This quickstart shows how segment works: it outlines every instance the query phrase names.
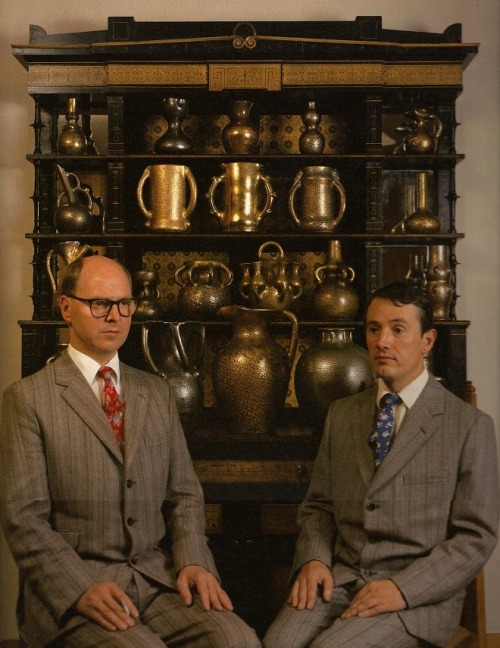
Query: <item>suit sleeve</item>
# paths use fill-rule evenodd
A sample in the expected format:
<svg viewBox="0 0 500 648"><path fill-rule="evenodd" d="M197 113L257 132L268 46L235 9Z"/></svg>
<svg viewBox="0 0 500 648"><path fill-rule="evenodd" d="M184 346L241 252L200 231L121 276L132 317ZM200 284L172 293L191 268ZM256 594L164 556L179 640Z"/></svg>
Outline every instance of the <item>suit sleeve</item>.
<svg viewBox="0 0 500 648"><path fill-rule="evenodd" d="M43 438L34 410L33 401L17 381L4 393L0 439L0 483L2 496L0 502L1 518L7 541L18 566L24 573L55 618L60 620L63 616L93 582L86 571L84 562L64 539L52 529L50 522L51 508Z"/></svg>
<svg viewBox="0 0 500 648"><path fill-rule="evenodd" d="M333 548L335 544L336 532L330 488L330 481L328 477L331 469L330 451L330 418L332 410L331 407L324 426L325 431L322 438L314 466L309 487L305 499L299 508L298 521L300 531L297 541L292 573L294 574L307 562L314 560L320 561L331 567L333 558Z"/></svg>
<svg viewBox="0 0 500 648"><path fill-rule="evenodd" d="M473 578L491 554L497 541L499 510L499 496L496 442L491 418L477 409L472 425L467 431L459 459L455 491L450 506L448 521L448 539L437 544L428 554L417 559L392 578L402 592L410 608L429 604L446 599L463 589Z"/></svg>
<svg viewBox="0 0 500 648"><path fill-rule="evenodd" d="M200 483L195 473L177 411L173 394L170 390L169 401L169 434L171 439L172 451L170 456L169 477L167 489L165 511L174 561L174 567L177 574L183 567L190 565L200 565L218 577L217 571L213 557L208 547L205 529L206 524L204 506L204 498Z"/></svg>

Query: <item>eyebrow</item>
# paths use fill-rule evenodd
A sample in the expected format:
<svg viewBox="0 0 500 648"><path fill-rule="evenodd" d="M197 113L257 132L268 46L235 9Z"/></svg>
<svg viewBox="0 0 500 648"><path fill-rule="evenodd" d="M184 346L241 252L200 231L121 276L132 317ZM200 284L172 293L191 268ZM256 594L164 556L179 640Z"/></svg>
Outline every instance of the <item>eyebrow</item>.
<svg viewBox="0 0 500 648"><path fill-rule="evenodd" d="M407 320L403 318L396 318L389 321L389 324L408 324L408 320ZM366 321L366 325L375 324L380 325L381 323L377 320L372 319L374 320L370 320Z"/></svg>

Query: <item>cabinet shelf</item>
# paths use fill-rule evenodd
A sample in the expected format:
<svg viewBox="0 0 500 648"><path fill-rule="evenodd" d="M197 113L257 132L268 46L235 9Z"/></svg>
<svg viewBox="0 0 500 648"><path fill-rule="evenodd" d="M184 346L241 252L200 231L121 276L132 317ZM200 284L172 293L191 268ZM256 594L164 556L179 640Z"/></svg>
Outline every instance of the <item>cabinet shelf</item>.
<svg viewBox="0 0 500 648"><path fill-rule="evenodd" d="M247 161L255 162L262 161L274 161L281 162L286 161L303 162L312 166L327 160L330 164L334 161L346 163L380 162L385 168L403 169L445 167L458 163L465 159L465 154L410 155L365 153L355 154L326 153L314 155L298 154L279 154L257 153L245 155L227 154L176 154L166 155L142 153L128 153L122 154L67 156L56 154L26 154L26 159L31 162L52 162L62 164L68 164L73 167L84 166L103 166L110 162L139 162L163 164L180 160L187 161L209 160L218 162Z"/></svg>
<svg viewBox="0 0 500 648"><path fill-rule="evenodd" d="M436 244L443 241L451 241L465 238L463 233L405 234L375 233L344 233L335 231L330 233L289 232L279 231L257 232L226 232L208 233L174 232L159 231L142 233L88 233L84 234L74 233L26 233L25 237L32 240L59 241L73 240L94 241L101 245L105 245L107 240L112 241L136 241L168 243L175 244L188 243L190 247L209 242L214 242L222 247L225 241L229 243L233 241L247 241L259 242L273 237L292 242L300 242L305 250L308 245L317 243L321 245L332 239L365 241L399 245L407 243L424 245L429 243Z"/></svg>

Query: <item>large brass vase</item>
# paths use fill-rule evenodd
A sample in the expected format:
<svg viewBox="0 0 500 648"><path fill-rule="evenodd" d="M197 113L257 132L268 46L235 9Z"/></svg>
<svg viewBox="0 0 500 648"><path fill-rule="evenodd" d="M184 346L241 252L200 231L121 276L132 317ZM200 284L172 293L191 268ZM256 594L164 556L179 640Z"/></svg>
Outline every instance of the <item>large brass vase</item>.
<svg viewBox="0 0 500 648"><path fill-rule="evenodd" d="M319 427L323 425L330 403L334 400L362 391L371 385L374 379L367 351L352 341L352 329L346 328L321 328L321 340L302 353L297 362L294 379L295 391L299 405L304 411L310 420Z"/></svg>
<svg viewBox="0 0 500 648"><path fill-rule="evenodd" d="M228 306L221 309L220 314L233 321L233 336L217 353L213 361L212 375L215 397L222 416L226 418L229 434L253 435L274 433L276 418L285 403L293 360L296 352L298 337L298 323L296 318L290 311L282 311L282 315L291 322L291 330L287 350L272 337L269 328L270 319L278 314L272 309L254 309L241 306Z"/></svg>
<svg viewBox="0 0 500 648"><path fill-rule="evenodd" d="M205 327L199 322L163 322L159 325L146 323L142 324L142 345L144 356L149 367L154 373L165 379L174 394L179 415L185 431L190 433L200 422L204 404L204 395L203 382L200 371L205 349Z"/></svg>

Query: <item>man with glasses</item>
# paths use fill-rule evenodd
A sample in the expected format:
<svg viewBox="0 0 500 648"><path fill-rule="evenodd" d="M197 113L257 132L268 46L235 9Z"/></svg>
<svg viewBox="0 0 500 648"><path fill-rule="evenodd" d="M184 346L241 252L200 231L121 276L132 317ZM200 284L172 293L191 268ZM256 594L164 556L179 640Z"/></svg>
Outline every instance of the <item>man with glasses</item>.
<svg viewBox="0 0 500 648"><path fill-rule="evenodd" d="M69 328L69 349L39 372L13 384L4 395L0 441L1 517L9 545L20 569L21 581L18 610L20 632L29 647L134 647L179 646L225 648L254 648L260 644L252 630L232 612L231 602L218 581L216 568L206 542L203 495L187 450L174 401L166 382L157 376L124 365L119 361L118 350L126 340L137 305L131 293L130 275L123 266L104 256L91 256L73 262L65 273L60 301L61 314Z"/></svg>

